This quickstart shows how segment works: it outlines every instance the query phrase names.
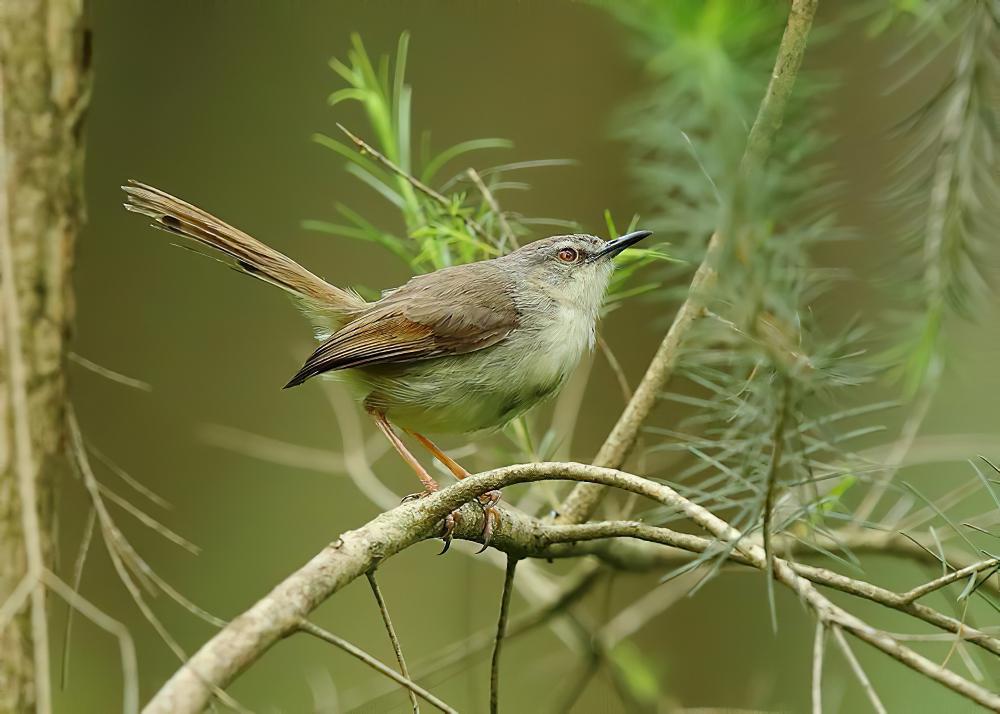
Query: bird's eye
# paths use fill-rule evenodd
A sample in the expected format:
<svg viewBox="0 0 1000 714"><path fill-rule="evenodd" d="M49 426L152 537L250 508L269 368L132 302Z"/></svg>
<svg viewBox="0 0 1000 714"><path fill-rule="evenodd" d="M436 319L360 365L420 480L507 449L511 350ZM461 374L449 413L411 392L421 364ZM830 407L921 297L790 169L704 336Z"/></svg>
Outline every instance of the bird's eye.
<svg viewBox="0 0 1000 714"><path fill-rule="evenodd" d="M575 262L578 257L578 252L573 248L567 247L561 249L557 254L559 259L564 262L569 263Z"/></svg>

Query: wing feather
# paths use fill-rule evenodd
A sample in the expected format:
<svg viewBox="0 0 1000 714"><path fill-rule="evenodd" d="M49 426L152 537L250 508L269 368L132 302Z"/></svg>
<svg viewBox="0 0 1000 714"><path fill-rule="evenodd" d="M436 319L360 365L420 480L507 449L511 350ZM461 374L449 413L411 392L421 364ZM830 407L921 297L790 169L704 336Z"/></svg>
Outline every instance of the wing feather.
<svg viewBox="0 0 1000 714"><path fill-rule="evenodd" d="M509 291L509 282L499 268L487 261L442 270L414 278L405 285L387 295L322 343L285 387L295 386L318 374L329 371L394 363L402 363L476 351L494 345L506 338L518 325L519 313Z"/></svg>

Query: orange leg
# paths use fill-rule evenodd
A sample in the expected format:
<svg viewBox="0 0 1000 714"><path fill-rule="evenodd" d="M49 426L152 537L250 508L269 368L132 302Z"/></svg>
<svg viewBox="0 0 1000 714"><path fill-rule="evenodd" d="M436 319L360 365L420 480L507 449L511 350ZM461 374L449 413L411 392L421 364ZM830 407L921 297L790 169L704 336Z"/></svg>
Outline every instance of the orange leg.
<svg viewBox="0 0 1000 714"><path fill-rule="evenodd" d="M483 546L479 553L486 549L490 543L494 527L500 523L500 513L496 506L501 497L501 492L497 490L491 490L478 498L483 511L484 523L482 534L483 540ZM431 440L419 433L407 429L406 431L415 438L458 479L462 480L470 475L468 471L434 444Z"/></svg>
<svg viewBox="0 0 1000 714"><path fill-rule="evenodd" d="M404 501L414 498L420 498L438 491L440 487L419 462L406 447L382 412L375 409L368 409L380 430L401 457L414 471L423 485L425 490L420 493L407 496ZM444 518L444 531L442 535L445 545L440 554L444 553L449 549L452 538L453 531L460 521L459 511L453 511Z"/></svg>
<svg viewBox="0 0 1000 714"><path fill-rule="evenodd" d="M374 410L369 410L377 425L401 457L414 471L424 486L426 493L433 493L439 490L438 484L429 474L406 447L382 412Z"/></svg>
<svg viewBox="0 0 1000 714"><path fill-rule="evenodd" d="M468 471L434 444L431 440L419 433L407 429L406 431L415 438L436 458L458 479L461 480L470 475Z"/></svg>

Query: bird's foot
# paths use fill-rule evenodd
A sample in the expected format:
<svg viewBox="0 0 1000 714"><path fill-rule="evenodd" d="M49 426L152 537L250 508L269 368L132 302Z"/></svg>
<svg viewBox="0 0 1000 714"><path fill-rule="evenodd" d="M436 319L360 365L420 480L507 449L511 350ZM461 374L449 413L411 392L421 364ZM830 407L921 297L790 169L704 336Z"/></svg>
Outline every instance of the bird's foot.
<svg viewBox="0 0 1000 714"><path fill-rule="evenodd" d="M494 529L500 522L500 513L498 508L496 507L502 496L501 490L491 490L479 497L478 501L483 511L484 523L481 533L483 544L481 548L477 553L481 553L487 549L491 541Z"/></svg>
<svg viewBox="0 0 1000 714"><path fill-rule="evenodd" d="M408 494L401 499L400 503L406 503L414 500L418 500L427 497L439 491L437 484L433 484L433 486L429 485L422 491Z"/></svg>
<svg viewBox="0 0 1000 714"><path fill-rule="evenodd" d="M442 521L443 531L441 537L444 542L444 546L439 555L446 553L449 549L453 538L453 533L456 527L460 524L462 519L459 510L456 509L447 515ZM436 493L436 489L428 489L423 491L407 495L400 501L403 503L421 499Z"/></svg>
<svg viewBox="0 0 1000 714"><path fill-rule="evenodd" d="M491 541L494 530L500 523L500 510L496 507L503 494L498 490L492 490L479 496L477 501L483 512L484 522L481 534L483 545L477 553L481 553L487 549ZM450 547L456 527L461 523L462 517L458 508L447 515L442 521L443 531L441 537L444 542L444 546L439 555L446 553ZM428 489L423 491L407 495L400 501L403 503L424 498L433 494L437 491Z"/></svg>
<svg viewBox="0 0 1000 714"><path fill-rule="evenodd" d="M444 545L438 555L443 555L449 550L452 540L454 530L460 524L462 519L459 510L454 510L443 519L443 529L442 538Z"/></svg>

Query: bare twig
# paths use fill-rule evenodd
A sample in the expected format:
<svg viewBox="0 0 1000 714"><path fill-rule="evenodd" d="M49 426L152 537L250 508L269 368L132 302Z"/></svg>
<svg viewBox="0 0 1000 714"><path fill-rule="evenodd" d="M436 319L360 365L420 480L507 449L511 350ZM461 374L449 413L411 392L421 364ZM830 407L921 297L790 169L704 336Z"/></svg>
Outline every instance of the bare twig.
<svg viewBox="0 0 1000 714"><path fill-rule="evenodd" d="M84 439L73 409L69 405L66 414L67 430L69 441L68 447L72 463L81 477L96 514L106 548L116 573L143 616L177 658L183 662L188 659L185 651L169 632L147 602L136 580L137 577L147 584L155 581L164 591L191 611L218 626L227 624L197 607L163 582L141 558L118 528L105 504L100 486L90 462ZM191 675L207 687L205 706L213 695L237 712L247 710L220 688L206 681L197 669L192 669Z"/></svg>
<svg viewBox="0 0 1000 714"><path fill-rule="evenodd" d="M446 209L451 208L451 203L448 198L410 174L400 167L379 151L338 123L337 127L352 141L359 152L364 155L369 155L392 172L405 180L416 189L429 197ZM459 216L471 231L495 246L495 242L476 221L466 216Z"/></svg>
<svg viewBox="0 0 1000 714"><path fill-rule="evenodd" d="M79 365L109 380L123 385L132 388L148 392L152 391L152 386L146 382L120 373L103 366L84 357L72 351L69 355L69 359Z"/></svg>
<svg viewBox="0 0 1000 714"><path fill-rule="evenodd" d="M652 410L660 393L671 377L679 359L682 345L692 325L702 315L708 296L716 281L716 267L729 237L718 231L710 239L704 259L693 277L688 294L635 392L593 461L596 466L618 468L624 463L634 444L641 426ZM801 64L818 0L793 0L769 84L749 136L741 167L745 175L752 174L766 161L779 128ZM564 523L583 522L593 513L601 499L603 488L590 484L578 484L559 510L559 521Z"/></svg>
<svg viewBox="0 0 1000 714"><path fill-rule="evenodd" d="M954 582L962 579L972 574L995 567L1000 563L999 559L991 558L964 567L909 590L901 595L902 600L907 603L911 603L917 599L929 593L940 589Z"/></svg>
<svg viewBox="0 0 1000 714"><path fill-rule="evenodd" d="M686 516L732 550L733 557L762 571L767 565L763 548L702 507L680 496L673 488L624 472L573 463L543 463L510 466L474 475L421 500L404 504L341 536L242 615L228 624L196 653L186 666L177 671L147 706L147 714L196 712L206 705L213 687L226 686L280 638L296 630L305 616L331 595L375 565L421 540L433 536L438 522L448 513L491 489L552 478L586 481L638 493ZM838 626L923 675L984 706L1000 709L1000 696L955 674L899 643L884 632L875 629L825 598L803 574L809 569L776 557L773 562L774 578L794 592L823 621ZM553 526L515 514L504 513L494 535L494 545L519 558L546 552ZM813 568L812 574L834 587L854 587L849 578ZM463 528L481 528L482 512L475 504L463 508ZM643 524L632 524L634 534L642 533ZM518 529L510 528L516 517Z"/></svg>
<svg viewBox="0 0 1000 714"><path fill-rule="evenodd" d="M632 399L634 393L629 384L623 368L609 345L602 334L598 333L596 337L597 346L601 351L605 358L617 381L623 396L626 404Z"/></svg>
<svg viewBox="0 0 1000 714"><path fill-rule="evenodd" d="M50 571L46 570L42 575L42 579L46 585L67 602L71 607L97 626L118 638L121 660L123 681L122 690L123 714L137 714L139 706L139 691L137 658L134 643L127 627L119 621L109 616L80 595L75 588L69 586Z"/></svg>
<svg viewBox="0 0 1000 714"><path fill-rule="evenodd" d="M762 528L763 545L767 559L766 575L768 599L773 631L777 632L777 617L773 591L773 550L771 546L775 496L785 441L785 427L789 410L788 379L782 376L780 406L780 411L776 420L772 435L772 449L767 477L766 488L763 507Z"/></svg>
<svg viewBox="0 0 1000 714"><path fill-rule="evenodd" d="M832 627L834 637L844 656L872 704L873 707L878 714L886 714L886 710L874 689L866 673L854 654L839 627Z"/></svg>
<svg viewBox="0 0 1000 714"><path fill-rule="evenodd" d="M366 573L373 594L375 598L399 665L400 673L407 679L411 679L408 671L399 640L394 628L383 596L377 582L374 569ZM409 697L414 714L419 714L419 705L415 692L407 687Z"/></svg>
<svg viewBox="0 0 1000 714"><path fill-rule="evenodd" d="M815 631L813 650L812 669L811 697L812 701L812 714L822 714L822 685L823 663L825 644L826 627L822 621L817 621Z"/></svg>
<svg viewBox="0 0 1000 714"><path fill-rule="evenodd" d="M360 648L334 634L329 632L309 621L303 620L296 626L299 631L306 633L335 646L350 654L384 675L394 680L443 712L450 714L457 714L457 710L451 707L433 694L406 677L400 674Z"/></svg>
<svg viewBox="0 0 1000 714"><path fill-rule="evenodd" d="M506 632L513 586L515 571L518 562L517 558L508 556L502 593L500 610L491 664L490 691L490 714L498 714L499 690L499 668L502 645Z"/></svg>
<svg viewBox="0 0 1000 714"><path fill-rule="evenodd" d="M520 247L517 239L495 197L488 187L483 181L480 175L475 169L471 167L467 169L467 174L471 180L480 192L493 213L496 215L500 230L502 241L498 247L502 251L509 245L515 248Z"/></svg>
<svg viewBox="0 0 1000 714"><path fill-rule="evenodd" d="M585 565L577 576L548 602L514 620L508 627L507 640L520 636L548 623L554 618L564 615L593 587L606 572L598 563L591 561ZM453 643L430 655L416 665L420 680L425 680L433 675L460 665L468 665L470 660L486 652L495 641L495 628L485 628L462 641ZM384 690L363 700L349 702L344 708L351 710L374 706L375 702L395 690ZM521 563L521 568L528 563Z"/></svg>
<svg viewBox="0 0 1000 714"><path fill-rule="evenodd" d="M72 588L73 592L79 592L81 587L83 572L96 524L96 511L92 506L89 511L77 555L74 563ZM60 681L61 687L65 688L68 681L70 645L74 608L70 605L65 625L63 641L63 655Z"/></svg>

